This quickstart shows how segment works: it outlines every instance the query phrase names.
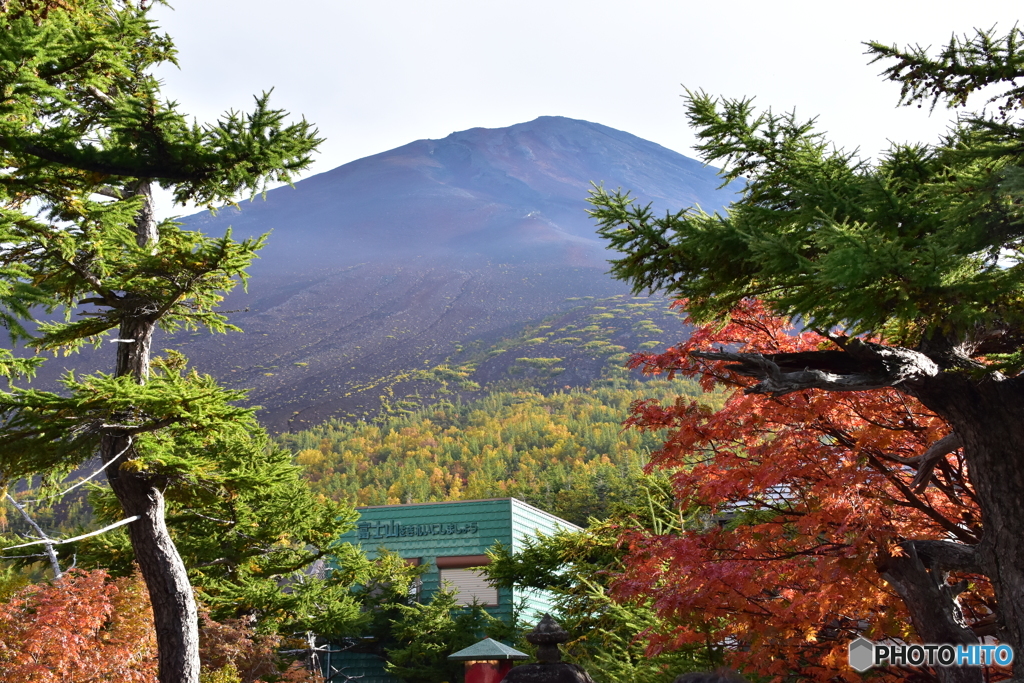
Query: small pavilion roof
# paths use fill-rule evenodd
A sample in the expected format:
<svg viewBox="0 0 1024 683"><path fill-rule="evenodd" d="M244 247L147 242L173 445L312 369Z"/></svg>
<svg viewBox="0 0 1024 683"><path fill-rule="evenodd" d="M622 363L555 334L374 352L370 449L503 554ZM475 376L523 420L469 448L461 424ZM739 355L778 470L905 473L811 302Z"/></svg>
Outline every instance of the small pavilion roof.
<svg viewBox="0 0 1024 683"><path fill-rule="evenodd" d="M455 661L518 660L529 659L529 655L514 649L490 638L485 639L448 656L447 659Z"/></svg>

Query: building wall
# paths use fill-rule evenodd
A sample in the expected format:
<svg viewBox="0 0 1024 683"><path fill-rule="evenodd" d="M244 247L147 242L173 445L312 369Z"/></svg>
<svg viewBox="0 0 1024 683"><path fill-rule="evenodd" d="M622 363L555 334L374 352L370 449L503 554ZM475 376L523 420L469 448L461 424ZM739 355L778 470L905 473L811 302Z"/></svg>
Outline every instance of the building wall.
<svg viewBox="0 0 1024 683"><path fill-rule="evenodd" d="M513 498L368 507L358 508L360 518L356 529L343 536L341 540L360 547L372 559L384 548L408 560L418 560L429 568L422 578L421 600L425 602L440 588L438 558L446 565L445 558L481 556L498 541L516 550L523 549L523 539L539 532L550 535L558 528L579 529L574 525ZM551 596L543 591L514 591L502 588L498 592L498 606L486 608L489 613L508 622L511 618L514 604L524 606L522 620L532 624L551 608ZM385 673L383 660L375 656L344 652L333 656L328 670L328 661L323 662L326 674L343 666L347 675L363 675L362 683L401 683ZM456 562L460 566L474 566Z"/></svg>
<svg viewBox="0 0 1024 683"><path fill-rule="evenodd" d="M512 538L512 546L514 553L524 548L524 538L537 536L539 532L545 535L553 535L559 528L577 530L579 527L518 500L513 498L509 500L511 504ZM523 603L525 608L521 616L522 620L527 623L536 623L545 613L550 612L553 606L553 596L546 591L527 589L515 589L513 600L515 604Z"/></svg>
<svg viewBox="0 0 1024 683"><path fill-rule="evenodd" d="M385 548L407 559L417 559L430 568L422 577L422 600L426 601L441 587L437 558L481 556L498 541L519 551L522 547L524 537L535 535L538 530L546 534L554 533L557 527L575 529L574 525L513 498L365 507L358 509L361 516L356 529L340 539L358 545L372 558L377 556L380 548ZM551 607L550 596L542 592L515 592L502 588L499 592L499 606L487 608L492 615L507 620L511 618L513 605L525 601L524 619L530 621Z"/></svg>

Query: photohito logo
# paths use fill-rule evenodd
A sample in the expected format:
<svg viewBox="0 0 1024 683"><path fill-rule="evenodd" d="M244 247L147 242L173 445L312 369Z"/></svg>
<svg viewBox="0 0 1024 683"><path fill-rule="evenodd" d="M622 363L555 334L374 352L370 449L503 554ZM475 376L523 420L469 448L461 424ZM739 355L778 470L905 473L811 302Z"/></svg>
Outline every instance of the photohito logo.
<svg viewBox="0 0 1024 683"><path fill-rule="evenodd" d="M994 665L1005 666L1011 664L1015 656L1012 647L1007 645L974 644L970 645L932 644L914 644L908 645L875 643L860 636L849 644L849 665L856 671L863 672L874 666L879 666L884 664L918 666L979 666Z"/></svg>

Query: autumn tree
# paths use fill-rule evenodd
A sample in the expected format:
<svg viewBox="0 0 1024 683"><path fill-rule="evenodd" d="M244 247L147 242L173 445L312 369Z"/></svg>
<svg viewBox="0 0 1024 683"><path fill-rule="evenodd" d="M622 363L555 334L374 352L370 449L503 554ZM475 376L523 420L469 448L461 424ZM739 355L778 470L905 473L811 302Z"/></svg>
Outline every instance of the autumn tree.
<svg viewBox="0 0 1024 683"><path fill-rule="evenodd" d="M109 582L104 571L85 572L75 570L59 583L29 585L16 592L0 605L0 679L28 683L57 683L61 681L113 681L147 683L156 680L156 644L152 627L152 615L145 597L143 583L133 576Z"/></svg>
<svg viewBox="0 0 1024 683"><path fill-rule="evenodd" d="M152 615L144 584L137 573L114 579L104 570L85 571L75 568L60 581L26 585L0 604L0 679L25 683L154 683L157 679L157 652ZM253 683L268 680L282 679L289 681L314 681L317 677L283 660L279 653L281 636L258 633L249 617L216 622L204 611L200 612L200 647L204 682Z"/></svg>
<svg viewBox="0 0 1024 683"><path fill-rule="evenodd" d="M622 417L633 400L654 396L669 397L685 391L701 394L695 382L635 381L611 387L598 387L546 394L536 391L495 391L480 399L458 403L441 402L406 416L394 417L374 423L327 423L306 431L277 435L276 441L297 452L296 461L304 465L313 490L338 500L349 500L365 505L513 496L578 525L586 525L588 517L606 518L616 504L644 499L642 468L650 451L659 445L658 435L621 430Z"/></svg>
<svg viewBox="0 0 1024 683"><path fill-rule="evenodd" d="M697 322L719 318L748 297L759 297L774 313L816 331L833 346L763 353L724 348L696 352L700 358L730 362L734 372L757 379L745 392L777 398L808 390L832 392L846 402L890 390L915 399L949 426L921 454L937 461L959 448L970 473L983 530L975 543L959 526L942 540L909 538L888 561L890 586L900 593L921 636L931 641L958 642L965 634L945 572L967 572L989 577L994 591L998 638L1024 653L1024 378L1020 373L1024 359L1024 266L1021 262L1024 179L1022 147L1024 91L1013 79L1024 76L1024 32L1016 28L1001 36L987 30L952 40L936 57L921 48L902 49L871 42L869 52L887 65L886 78L903 84L902 104L965 106L971 94L984 88L991 97L987 110L959 116L936 144L895 144L875 162L832 147L810 122L799 121L794 114L756 113L750 99L718 99L697 91L688 93L688 118L697 131L704 160L725 163L724 178L748 181L742 197L723 214L709 215L696 208L658 217L620 192L595 191L592 201L601 232L623 256L613 262L613 273L640 290L660 290L687 300L686 309ZM938 604L945 634L927 630Z"/></svg>
<svg viewBox="0 0 1024 683"><path fill-rule="evenodd" d="M625 530L619 540L627 550L615 583L614 595L628 602L653 600L670 628L654 635L654 651L705 641L743 643L730 653L734 663L764 675L826 680L857 677L846 665L846 643L860 634L877 640L919 637L928 642L972 643L996 630L991 582L967 568L935 572L926 596L913 595L915 573L931 566L949 539L974 548L983 536L977 499L961 449L929 450L949 435L947 423L913 399L892 389L841 394L801 391L767 399L743 391L755 381L699 354L724 346L743 353L815 353L832 343L814 332L796 330L758 304L749 301L732 311L728 323L699 326L686 342L659 355L637 355L632 362L648 372L700 378L705 389L731 392L721 410L694 400L637 402L628 423L633 427L668 434L664 446L653 453L650 467L672 472L678 527L664 531L639 528ZM940 680L980 680L980 669L940 669Z"/></svg>
<svg viewBox="0 0 1024 683"><path fill-rule="evenodd" d="M286 123L286 113L270 108L268 95L259 96L251 113L230 112L211 125L191 124L175 104L162 99L152 68L175 60L174 44L151 23L148 0L11 0L0 5L0 319L13 336L39 352L68 351L108 338L115 349L114 373L65 377L61 394L17 389L0 397L3 437L0 441L0 478L3 484L40 472L51 488L74 467L98 455L118 504L153 606L162 682L195 683L199 672L197 615L187 571L166 526L164 490L168 483L217 475L214 441L248 440L252 414L233 405L242 395L221 389L211 378L187 369L181 357L153 358L152 347L155 330L206 329L220 333L234 328L214 307L241 279L262 241L209 237L155 217L151 195L156 185L170 190L175 201L213 206L261 191L269 181L285 181L307 166L319 140L308 122ZM18 360L8 351L0 356L3 374L16 376L32 370L38 359ZM66 316L27 328L23 322L32 304ZM175 448L176 438L185 436L194 450Z"/></svg>

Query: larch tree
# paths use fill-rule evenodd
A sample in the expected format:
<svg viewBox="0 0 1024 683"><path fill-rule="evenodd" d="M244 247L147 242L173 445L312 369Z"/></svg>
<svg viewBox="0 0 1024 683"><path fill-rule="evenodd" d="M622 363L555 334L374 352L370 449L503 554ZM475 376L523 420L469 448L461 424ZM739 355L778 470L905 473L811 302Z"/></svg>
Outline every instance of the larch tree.
<svg viewBox="0 0 1024 683"><path fill-rule="evenodd" d="M214 206L260 192L270 181L286 181L307 165L320 140L306 121L291 123L261 95L250 113L230 112L213 124L190 123L173 102L162 99L152 68L175 60L174 44L152 24L148 0L9 0L0 4L0 322L36 352L71 351L108 337L117 354L112 374L66 375L60 394L14 388L0 396L0 484L39 473L52 488L73 468L98 455L123 514L131 544L153 606L161 682L196 683L199 672L196 606L186 569L164 522L164 490L168 483L193 481L216 472L206 448L226 439L247 440L254 425L250 412L233 405L242 395L222 389L211 378L187 369L181 357L154 358L151 348L156 330L205 329L220 333L234 328L214 307L241 280L261 241L208 237L156 218L151 194L157 185L171 191L176 202ZM19 359L8 350L0 354L0 370L15 379L34 369L38 358ZM65 318L24 325L33 305L50 312L64 310ZM192 448L178 449L176 433Z"/></svg>
<svg viewBox="0 0 1024 683"><path fill-rule="evenodd" d="M586 529L560 530L553 534L524 539L520 549L498 543L487 552L493 561L484 569L490 580L499 587L548 591L552 598L552 614L574 638L562 646L570 661L580 665L601 683L662 683L686 672L711 670L723 665L725 631L706 627L701 638L701 624L723 626L721 616L710 610L695 619L693 612L681 615L688 641L679 638L679 616L673 609L656 609L667 604L662 598L673 578L684 583L687 575L669 574L672 558L663 553L654 573L650 563L643 563L635 574L647 576L660 585L658 590L636 590L626 598L614 598L610 587L616 583L637 588L632 569L641 562L629 553L634 540L640 540L656 556L659 542L676 538L682 528L676 493L667 476L649 476L644 483L644 499L621 504L603 521L592 517Z"/></svg>
<svg viewBox="0 0 1024 683"><path fill-rule="evenodd" d="M758 113L749 99L719 99L700 92L688 92L688 116L701 141L699 148L706 162L723 162L725 179L746 179L743 197L722 214L709 215L694 209L658 216L620 191L596 190L591 199L601 232L623 256L613 261L613 273L640 290L660 290L687 301L686 311L698 322L722 317L747 298L756 297L777 314L817 332L834 347L773 353L742 352L729 347L697 352L702 359L728 361L733 371L757 379L746 392L777 397L803 391L853 392L895 390L912 397L947 423L951 431L926 450L935 459L961 448L980 509L983 532L975 544L954 536L924 545L908 538L904 554L890 558L891 585L901 594L916 625L923 626L934 611L928 597L942 592L945 620L958 627L947 571L983 574L993 583L999 640L1024 653L1024 295L1024 151L1023 88L1014 80L1024 78L1024 32L1016 27L1001 36L990 30L955 38L935 56L920 47L901 48L870 42L868 53L886 64L885 77L902 84L902 104L964 106L978 90L990 97L982 112L961 113L935 144L894 144L874 162L838 149L795 114Z"/></svg>

